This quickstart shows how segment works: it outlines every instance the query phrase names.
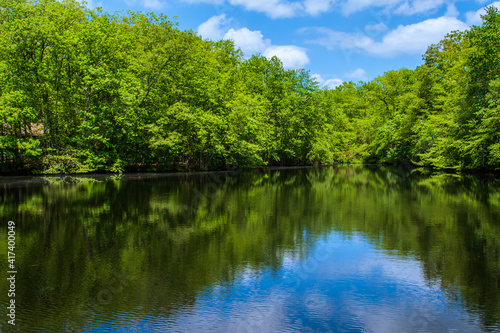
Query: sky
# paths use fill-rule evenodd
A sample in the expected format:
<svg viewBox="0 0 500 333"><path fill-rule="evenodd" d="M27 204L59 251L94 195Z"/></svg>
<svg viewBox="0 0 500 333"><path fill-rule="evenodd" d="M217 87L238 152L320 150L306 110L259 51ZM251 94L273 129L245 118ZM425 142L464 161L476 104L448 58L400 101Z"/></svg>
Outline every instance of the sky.
<svg viewBox="0 0 500 333"><path fill-rule="evenodd" d="M161 13L178 22L180 30L192 30L207 40L232 39L247 57L259 53L267 57L278 56L287 69L304 68L323 86L334 87L345 81L363 81L372 80L388 71L403 68L413 69L422 64L422 56L429 45L439 42L448 33L454 30L467 30L472 25L481 25L480 14L484 13L484 7L492 5L500 8L500 1L476 0L469 1L451 0L169 0L86 0L89 8L100 7L108 13L128 10Z"/></svg>

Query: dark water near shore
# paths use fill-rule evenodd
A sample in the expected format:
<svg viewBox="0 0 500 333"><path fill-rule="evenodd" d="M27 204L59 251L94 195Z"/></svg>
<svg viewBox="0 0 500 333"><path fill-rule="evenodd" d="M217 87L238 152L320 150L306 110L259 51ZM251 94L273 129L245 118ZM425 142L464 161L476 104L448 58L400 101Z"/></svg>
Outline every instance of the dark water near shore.
<svg viewBox="0 0 500 333"><path fill-rule="evenodd" d="M181 175L149 175L26 178L0 178L0 281L0 332L347 332L500 332L500 180L491 176L454 175L396 168L351 166L347 167L317 168ZM10 219L16 223L16 327L7 323L6 309L8 300L7 223Z"/></svg>

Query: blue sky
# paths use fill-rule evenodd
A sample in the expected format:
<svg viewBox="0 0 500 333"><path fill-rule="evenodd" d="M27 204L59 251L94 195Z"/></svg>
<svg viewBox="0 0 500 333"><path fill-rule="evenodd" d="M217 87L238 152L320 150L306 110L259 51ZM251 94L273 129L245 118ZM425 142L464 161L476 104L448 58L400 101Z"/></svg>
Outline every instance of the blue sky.
<svg viewBox="0 0 500 333"><path fill-rule="evenodd" d="M418 0L87 0L89 8L100 6L106 13L124 10L163 13L171 18L177 17L180 29L197 31L205 39L232 39L244 52L247 57L254 53L260 53L268 57L278 55L286 68L305 68L322 84L333 87L345 81L371 80L387 71L404 67L412 69L422 63L422 55L430 44L439 42L451 30L467 30L472 24L481 24L480 15L485 6L492 5L500 8L500 1Z"/></svg>

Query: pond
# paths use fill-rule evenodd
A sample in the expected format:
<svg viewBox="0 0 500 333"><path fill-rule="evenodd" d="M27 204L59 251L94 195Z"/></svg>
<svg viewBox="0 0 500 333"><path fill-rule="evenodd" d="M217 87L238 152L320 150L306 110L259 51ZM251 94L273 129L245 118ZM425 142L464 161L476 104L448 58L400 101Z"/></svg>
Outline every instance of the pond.
<svg viewBox="0 0 500 333"><path fill-rule="evenodd" d="M3 309L0 332L367 332L500 332L500 180L491 175L476 176L439 173L416 169L374 166L319 167L188 174L140 174L116 176L54 177L4 177L0 179L1 254L0 305ZM15 296L9 298L8 261L8 221L15 222ZM15 326L9 324L4 312L13 297L15 301Z"/></svg>

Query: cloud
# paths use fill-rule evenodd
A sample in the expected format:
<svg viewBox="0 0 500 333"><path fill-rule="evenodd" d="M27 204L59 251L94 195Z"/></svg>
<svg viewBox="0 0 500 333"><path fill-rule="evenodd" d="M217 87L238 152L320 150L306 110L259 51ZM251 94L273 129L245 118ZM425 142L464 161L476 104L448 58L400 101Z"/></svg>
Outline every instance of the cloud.
<svg viewBox="0 0 500 333"><path fill-rule="evenodd" d="M399 54L423 54L429 45L439 42L448 33L455 30L465 30L469 27L463 22L453 17L441 17L434 19L429 19L418 23L405 26L401 25L397 28L384 36L382 42L375 42L367 48L367 52L377 55L388 57Z"/></svg>
<svg viewBox="0 0 500 333"><path fill-rule="evenodd" d="M309 14L309 15L316 16L323 12L326 12L330 10L334 2L334 0L305 0L303 3L305 12Z"/></svg>
<svg viewBox="0 0 500 333"><path fill-rule="evenodd" d="M148 9L157 10L159 10L165 7L166 3L162 1L158 0L143 0L143 6Z"/></svg>
<svg viewBox="0 0 500 333"><path fill-rule="evenodd" d="M454 17L456 18L457 17L461 14L460 13L456 7L453 3L449 4L448 3L447 11L445 15L445 16Z"/></svg>
<svg viewBox="0 0 500 333"><path fill-rule="evenodd" d="M139 2L144 8L154 10L159 10L164 8L167 4L166 2L159 0L140 0ZM124 0L125 3L130 6L136 6L138 2L137 0ZM85 0L91 3L95 0Z"/></svg>
<svg viewBox="0 0 500 333"><path fill-rule="evenodd" d="M482 23L481 15L485 15L487 13L486 12L485 8L481 8L480 10L476 11L471 11L466 13L466 23L469 25L481 25ZM492 3L488 6L494 6L500 9L500 1L497 1Z"/></svg>
<svg viewBox="0 0 500 333"><path fill-rule="evenodd" d="M339 3L342 13L345 15L349 15L372 8L380 8L385 12L400 15L412 15L426 13L436 11L442 6L454 2L454 0L380 0L346 0Z"/></svg>
<svg viewBox="0 0 500 333"><path fill-rule="evenodd" d="M480 25L482 24L482 20L480 16L481 14L482 16L485 12L484 9L481 9L481 10L474 12L475 11L467 12L466 15L466 21L470 26L475 25Z"/></svg>
<svg viewBox="0 0 500 333"><path fill-rule="evenodd" d="M311 75L311 78L317 82L321 87L326 87L330 89L334 89L339 86L341 86L344 82L344 80L337 78L326 79L322 77L322 75L316 73L316 74ZM343 76L348 79L364 81L368 80L367 74L365 70L361 68L358 68L353 71L346 73Z"/></svg>
<svg viewBox="0 0 500 333"><path fill-rule="evenodd" d="M372 7L393 7L402 1L400 0L347 0L340 4L342 11L344 15L349 15L361 11L365 10Z"/></svg>
<svg viewBox="0 0 500 333"><path fill-rule="evenodd" d="M324 27L315 27L313 28L303 28L298 31L304 33L311 32L317 34L321 36L315 39L306 41L309 43L322 45L331 50L338 49L346 50L351 49L364 49L375 42L373 39L361 33L350 33L335 31L331 29Z"/></svg>
<svg viewBox="0 0 500 333"><path fill-rule="evenodd" d="M394 11L395 14L404 15L413 15L423 13L431 12L436 10L446 3L446 0L416 0L412 1L405 1L397 7Z"/></svg>
<svg viewBox="0 0 500 333"><path fill-rule="evenodd" d="M332 89L336 88L337 87L342 85L343 84L343 80L339 79L328 79L330 80L326 80L323 85Z"/></svg>
<svg viewBox="0 0 500 333"><path fill-rule="evenodd" d="M226 0L182 0L183 2L190 3L206 3L216 5L220 5L226 2L224 1Z"/></svg>
<svg viewBox="0 0 500 333"><path fill-rule="evenodd" d="M268 58L276 56L281 60L285 68L302 68L309 63L309 59L305 50L299 47L291 45L279 46L274 46L270 45L262 54Z"/></svg>
<svg viewBox="0 0 500 333"><path fill-rule="evenodd" d="M281 18L288 18L300 16L317 16L321 14L335 9L347 16L362 11L369 9L381 9L384 14L411 15L434 12L443 6L448 5L449 9L457 0L180 0L189 3L207 3L215 5L220 5L226 3L230 5L243 7L245 10L263 13L272 19ZM379 15L372 12L373 17Z"/></svg>
<svg viewBox="0 0 500 333"><path fill-rule="evenodd" d="M319 74L314 74L310 76L322 87L325 87L330 89L334 89L337 87L342 85L344 81L340 79L336 78L326 80Z"/></svg>
<svg viewBox="0 0 500 333"><path fill-rule="evenodd" d="M199 25L198 30L199 35L206 39L214 40L214 41L222 39L224 34L223 31L228 29L225 27L228 27L231 20L227 19L225 13L220 15L211 17L211 18Z"/></svg>
<svg viewBox="0 0 500 333"><path fill-rule="evenodd" d="M251 30L245 27L238 29L230 28L231 19L226 18L225 14L212 17L198 27L198 34L206 39L217 40L224 39L233 41L236 47L241 49L247 57L253 54L260 53L269 58L276 56L281 60L285 68L302 68L309 63L309 58L305 49L294 45L272 45L270 38L266 40L260 30Z"/></svg>
<svg viewBox="0 0 500 333"><path fill-rule="evenodd" d="M411 15L426 12L430 10L433 10L441 6L444 2L444 0L376 0L346 0L341 5L342 11L345 15L349 15L361 11L371 8L382 8L386 11L401 15Z"/></svg>
<svg viewBox="0 0 500 333"><path fill-rule="evenodd" d="M344 74L345 77L348 78L361 81L365 81L368 80L367 74L365 70L361 68L358 68L351 72L349 72Z"/></svg>
<svg viewBox="0 0 500 333"><path fill-rule="evenodd" d="M381 22L377 24L369 24L365 26L365 31L370 32L371 34L380 32L385 31L389 29L383 22Z"/></svg>
<svg viewBox="0 0 500 333"><path fill-rule="evenodd" d="M342 50L347 58L351 52L364 53L385 58L391 58L403 54L423 54L429 45L439 42L448 33L455 30L466 30L469 26L456 18L443 16L435 19L430 19L417 23L406 26L402 25L384 35L381 41L376 41L372 38L362 33L350 33L334 31L328 28L321 27L317 28L307 28L300 30L303 32L315 32L321 36L307 42L322 45L331 50L338 49Z"/></svg>
<svg viewBox="0 0 500 333"><path fill-rule="evenodd" d="M299 12L303 9L302 3L298 2L291 2L279 0L229 0L229 3L233 5L238 5L243 7L247 10L265 13L265 14L271 18L282 18L293 17L297 16Z"/></svg>
<svg viewBox="0 0 500 333"><path fill-rule="evenodd" d="M229 40L233 40L236 46L240 48L244 53L248 55L258 53L264 53L271 43L269 39L264 40L262 33L259 31L252 31L245 27L240 29L236 30L232 28L224 35L223 39Z"/></svg>
<svg viewBox="0 0 500 333"><path fill-rule="evenodd" d="M226 2L231 5L243 7L245 10L263 13L272 19L281 18L288 18L306 15L316 16L322 13L330 11L335 1L336 0L304 0L300 1L278 0L181 0L190 3L207 3L215 5L220 5Z"/></svg>

